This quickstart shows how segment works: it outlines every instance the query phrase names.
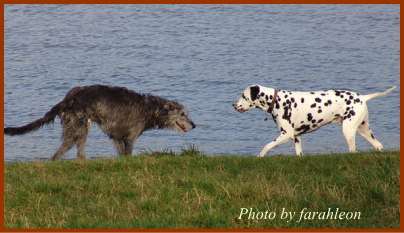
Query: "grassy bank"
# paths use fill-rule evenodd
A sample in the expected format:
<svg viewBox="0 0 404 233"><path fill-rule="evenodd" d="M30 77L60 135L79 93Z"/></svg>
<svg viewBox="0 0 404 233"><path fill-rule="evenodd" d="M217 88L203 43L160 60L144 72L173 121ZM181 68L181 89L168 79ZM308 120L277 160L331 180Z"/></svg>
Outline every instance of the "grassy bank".
<svg viewBox="0 0 404 233"><path fill-rule="evenodd" d="M128 158L73 161L14 163L5 164L5 226L12 228L35 228L39 227L66 228L140 228L178 227L182 228L195 227L235 228L288 227L399 227L399 152L344 154L307 156L300 158L293 156L276 156L263 158L231 156L209 157L187 152L182 155L139 156ZM304 207L309 211L327 211L328 207L333 210L362 212L359 220L303 220L297 222L300 212ZM275 211L277 215L273 220L249 220L245 215L239 220L240 208L251 208L255 211ZM297 212L295 218L289 222L280 218L282 208Z"/></svg>

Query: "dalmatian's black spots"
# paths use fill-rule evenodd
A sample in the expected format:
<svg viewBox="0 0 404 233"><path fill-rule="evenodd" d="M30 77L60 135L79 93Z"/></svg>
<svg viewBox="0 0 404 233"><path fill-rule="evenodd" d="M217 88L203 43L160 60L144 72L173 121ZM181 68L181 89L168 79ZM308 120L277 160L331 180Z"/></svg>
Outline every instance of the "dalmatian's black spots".
<svg viewBox="0 0 404 233"><path fill-rule="evenodd" d="M295 101L294 106L295 109L297 107L297 103Z"/></svg>
<svg viewBox="0 0 404 233"><path fill-rule="evenodd" d="M272 100L273 98L272 94L271 96L270 94L269 99Z"/></svg>
<svg viewBox="0 0 404 233"><path fill-rule="evenodd" d="M349 97L351 94L351 92L346 92L346 93Z"/></svg>
<svg viewBox="0 0 404 233"><path fill-rule="evenodd" d="M258 93L259 95L260 90L259 86L253 86L249 88L251 89L250 90L251 100L254 101L258 98Z"/></svg>
<svg viewBox="0 0 404 233"><path fill-rule="evenodd" d="M285 102L283 102L282 106L285 107L287 103Z"/></svg>
<svg viewBox="0 0 404 233"><path fill-rule="evenodd" d="M313 124L312 127L313 128L317 128L317 124Z"/></svg>
<svg viewBox="0 0 404 233"><path fill-rule="evenodd" d="M340 96L341 92L336 90L335 89L335 94L336 96Z"/></svg>
<svg viewBox="0 0 404 233"><path fill-rule="evenodd" d="M275 108L278 109L280 109L280 104L279 106L278 100L275 104Z"/></svg>
<svg viewBox="0 0 404 233"><path fill-rule="evenodd" d="M265 100L268 101L269 99L268 95L265 95Z"/></svg>
<svg viewBox="0 0 404 233"><path fill-rule="evenodd" d="M364 121L362 121L361 125L363 125L367 122Z"/></svg>
<svg viewBox="0 0 404 233"><path fill-rule="evenodd" d="M351 101L350 100L346 100L346 104L349 105L351 104Z"/></svg>
<svg viewBox="0 0 404 233"><path fill-rule="evenodd" d="M304 98L301 98L301 103L304 103Z"/></svg>
<svg viewBox="0 0 404 233"><path fill-rule="evenodd" d="M343 117L344 121L345 119L349 119L353 116L355 116L355 114L356 114L354 110L350 110L348 111L349 110L345 111L344 115L344 119Z"/></svg>
<svg viewBox="0 0 404 233"><path fill-rule="evenodd" d="M315 122L316 124L316 120L314 118L311 122L314 124Z"/></svg>
<svg viewBox="0 0 404 233"><path fill-rule="evenodd" d="M289 95L285 95L284 98L286 99L288 96Z"/></svg>
<svg viewBox="0 0 404 233"><path fill-rule="evenodd" d="M322 93L319 95L324 96L326 95L326 93Z"/></svg>
<svg viewBox="0 0 404 233"><path fill-rule="evenodd" d="M319 124L324 121L322 120L324 119L320 119L316 122Z"/></svg>
<svg viewBox="0 0 404 233"><path fill-rule="evenodd" d="M285 107L284 109L284 113L282 117L282 118L286 120L290 123L291 123L290 117L291 119L291 113L289 107Z"/></svg>
<svg viewBox="0 0 404 233"><path fill-rule="evenodd" d="M314 104L310 105L311 108L315 108L316 107L316 103L312 103Z"/></svg>
<svg viewBox="0 0 404 233"><path fill-rule="evenodd" d="M308 113L307 116L308 121L311 121L313 119L313 115L310 113Z"/></svg>
<svg viewBox="0 0 404 233"><path fill-rule="evenodd" d="M295 124L293 122L292 124L292 128L294 128Z"/></svg>
<svg viewBox="0 0 404 233"><path fill-rule="evenodd" d="M262 97L265 95L264 91L263 93L262 91L259 95Z"/></svg>
<svg viewBox="0 0 404 233"><path fill-rule="evenodd" d="M310 130L310 126L305 124L302 125L296 129L299 133L298 135L302 134Z"/></svg>
<svg viewBox="0 0 404 233"><path fill-rule="evenodd" d="M291 98L291 102L294 103L295 101L295 100L292 96Z"/></svg>
<svg viewBox="0 0 404 233"><path fill-rule="evenodd" d="M316 94L314 92L310 92L310 94Z"/></svg>
<svg viewBox="0 0 404 233"><path fill-rule="evenodd" d="M374 137L373 133L370 134L372 139L375 139L375 135Z"/></svg>
<svg viewBox="0 0 404 233"><path fill-rule="evenodd" d="M316 96L315 100L317 103L321 103L321 99L317 97Z"/></svg>
<svg viewBox="0 0 404 233"><path fill-rule="evenodd" d="M349 114L353 116L355 116L355 111L351 110L350 110Z"/></svg>
<svg viewBox="0 0 404 233"><path fill-rule="evenodd" d="M271 115L275 123L276 124L277 124L277 120L275 119L277 119L277 115L275 115L271 113Z"/></svg>
<svg viewBox="0 0 404 233"><path fill-rule="evenodd" d="M359 98L356 98L354 101L354 103L358 103L361 102Z"/></svg>
<svg viewBox="0 0 404 233"><path fill-rule="evenodd" d="M299 139L295 137L294 140L295 143L299 143L301 141L297 140Z"/></svg>
<svg viewBox="0 0 404 233"><path fill-rule="evenodd" d="M288 99L287 98L286 102L288 105L292 102Z"/></svg>
<svg viewBox="0 0 404 233"><path fill-rule="evenodd" d="M326 100L328 101L324 103L324 106L327 106L332 104L332 101L330 100Z"/></svg>
<svg viewBox="0 0 404 233"><path fill-rule="evenodd" d="M243 92L242 97L244 100L248 100L245 96Z"/></svg>
<svg viewBox="0 0 404 233"><path fill-rule="evenodd" d="M321 113L322 113L322 110L320 109L316 112Z"/></svg>
<svg viewBox="0 0 404 233"><path fill-rule="evenodd" d="M285 131L282 127L280 127L280 131L283 133L286 133L286 129Z"/></svg>

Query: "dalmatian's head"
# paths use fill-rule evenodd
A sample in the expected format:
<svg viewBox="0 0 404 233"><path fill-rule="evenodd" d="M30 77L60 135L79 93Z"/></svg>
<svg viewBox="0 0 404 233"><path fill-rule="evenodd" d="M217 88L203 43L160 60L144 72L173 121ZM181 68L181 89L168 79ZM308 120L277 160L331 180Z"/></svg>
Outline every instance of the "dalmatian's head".
<svg viewBox="0 0 404 233"><path fill-rule="evenodd" d="M241 96L237 102L233 104L233 107L239 112L245 112L251 109L251 108L255 108L257 106L258 98L260 91L260 86L258 85L250 85L252 86L248 86L243 92Z"/></svg>

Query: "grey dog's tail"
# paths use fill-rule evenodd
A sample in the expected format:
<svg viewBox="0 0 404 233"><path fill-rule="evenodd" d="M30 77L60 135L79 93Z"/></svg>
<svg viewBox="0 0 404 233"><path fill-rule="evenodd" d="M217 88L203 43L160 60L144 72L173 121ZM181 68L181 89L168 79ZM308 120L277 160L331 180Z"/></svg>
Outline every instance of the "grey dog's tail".
<svg viewBox="0 0 404 233"><path fill-rule="evenodd" d="M48 124L54 121L59 112L60 107L60 103L56 105L41 118L34 121L30 123L20 127L5 127L4 129L4 133L11 136L24 134L38 129L46 124Z"/></svg>
<svg viewBox="0 0 404 233"><path fill-rule="evenodd" d="M379 92L370 94L364 96L365 101L367 101L374 98L384 96L391 92L392 91L397 87L395 86L392 87L383 92Z"/></svg>

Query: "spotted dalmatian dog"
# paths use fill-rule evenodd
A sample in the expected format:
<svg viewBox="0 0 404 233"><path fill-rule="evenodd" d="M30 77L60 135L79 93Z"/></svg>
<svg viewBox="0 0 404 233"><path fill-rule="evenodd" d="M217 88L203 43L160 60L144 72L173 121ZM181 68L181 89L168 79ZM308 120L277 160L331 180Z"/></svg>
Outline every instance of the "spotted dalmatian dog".
<svg viewBox="0 0 404 233"><path fill-rule="evenodd" d="M366 104L368 100L385 95L393 90L395 86L385 91L366 95L361 95L352 91L340 90L335 90L304 92L296 91L279 90L258 85L253 85L246 88L239 100L232 106L239 112L245 112L253 108L259 108L271 115L281 133L275 140L269 143L263 148L258 157L262 157L268 153L271 149L290 140L294 142L296 154L302 156L302 146L301 135L316 130L321 127L330 123L337 123L342 124L342 130L348 145L350 152L356 152L355 136L357 131L362 136L377 150L382 150L383 146L375 137L369 127L368 109Z"/></svg>

